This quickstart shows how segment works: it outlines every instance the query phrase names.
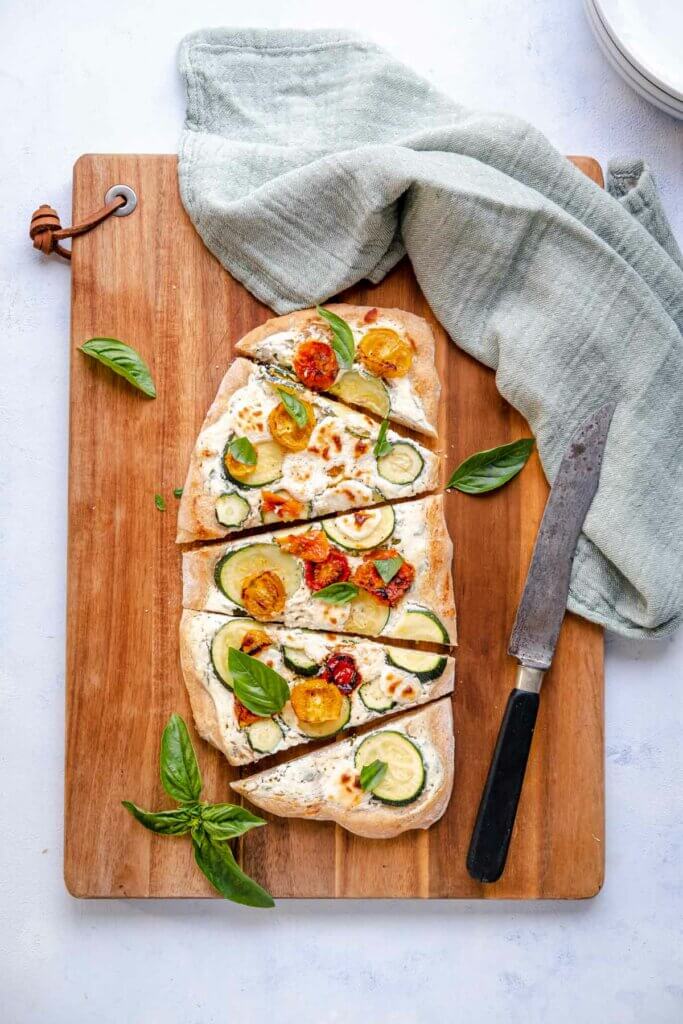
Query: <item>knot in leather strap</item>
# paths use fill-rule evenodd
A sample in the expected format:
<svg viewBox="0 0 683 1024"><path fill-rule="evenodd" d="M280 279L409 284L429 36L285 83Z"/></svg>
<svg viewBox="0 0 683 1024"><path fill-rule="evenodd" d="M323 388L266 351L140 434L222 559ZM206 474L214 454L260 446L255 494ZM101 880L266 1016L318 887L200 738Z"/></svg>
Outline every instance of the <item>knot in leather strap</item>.
<svg viewBox="0 0 683 1024"><path fill-rule="evenodd" d="M61 240L83 234L99 224L124 205L127 201L123 194L115 197L112 201L88 217L78 224L68 228L62 228L58 214L53 208L46 204L41 205L32 215L29 234L35 248L41 251L45 256L55 252L67 260L71 260L71 252L60 244Z"/></svg>

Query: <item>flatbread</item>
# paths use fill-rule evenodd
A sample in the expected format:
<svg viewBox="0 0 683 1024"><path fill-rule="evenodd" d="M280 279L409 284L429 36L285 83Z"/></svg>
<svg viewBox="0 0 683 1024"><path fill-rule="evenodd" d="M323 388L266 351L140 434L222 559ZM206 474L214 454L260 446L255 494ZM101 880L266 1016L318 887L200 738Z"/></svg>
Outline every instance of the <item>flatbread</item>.
<svg viewBox="0 0 683 1024"><path fill-rule="evenodd" d="M443 815L451 796L454 774L454 742L451 700L446 698L382 726L403 733L419 748L426 766L426 780L424 789L414 802L403 806L386 805L358 788L354 757L358 744L381 728L337 743L231 784L232 788L256 807L280 816L334 821L349 831L368 838L390 838L410 829L427 829Z"/></svg>
<svg viewBox="0 0 683 1024"><path fill-rule="evenodd" d="M405 613L425 610L440 621L449 638L441 642L456 644L456 619L451 571L453 548L445 523L443 494L425 498L393 505L395 522L393 534L381 546L395 548L416 570L413 584L398 604L390 610L386 622L379 631L368 635L406 639L425 639L415 633L402 631ZM263 533L249 538L196 548L183 554L183 606L189 609L209 611L230 615L244 614L244 608L228 598L218 586L214 575L217 563L223 556L252 544L274 544L276 537L322 528L320 523ZM300 565L300 580L297 588L286 601L283 612L273 617L273 621L281 621L290 627L302 627L339 632L368 633L354 626L353 604L335 605L313 597L305 581L303 560L295 559ZM346 552L351 571L363 561L362 557ZM345 517L336 517L328 522L336 524ZM420 619L411 617L417 625Z"/></svg>
<svg viewBox="0 0 683 1024"><path fill-rule="evenodd" d="M341 304L333 304L325 307L348 322L358 340L369 329L388 326L410 342L414 355L409 373L403 378L384 380L391 404L389 419L432 437L436 436L438 407L440 387L435 364L435 341L432 329L427 320L400 309L388 309ZM265 324L253 330L234 346L237 352L265 363L291 367L294 351L299 342L308 338L318 338L329 342L331 335L329 325L318 315L315 309L306 309L268 320ZM357 369L363 365L356 360L352 368ZM368 315L375 318L370 322L365 322Z"/></svg>
<svg viewBox="0 0 683 1024"><path fill-rule="evenodd" d="M409 497L436 489L439 478L439 457L415 441L405 439L390 429L386 438L392 445L402 441L412 446L418 468L413 479L404 483L391 482L379 472L381 467L373 451L380 427L377 421L336 401L273 377L268 368L238 358L226 373L196 441L179 508L177 541L181 543L219 538L269 522L264 505L264 494L271 502L273 493L294 499L296 512L282 512L281 519L307 520L316 516L375 505L378 501ZM282 402L275 387L286 386L314 408L316 423L305 450L292 453L273 442L268 420L270 412ZM248 479L241 483L227 477L223 459L226 446L232 438L245 436L254 445L268 441L282 459L281 469L263 486L248 486ZM224 494L237 494L245 517L232 527L220 524L216 515L216 502ZM268 515L280 516L281 509Z"/></svg>
<svg viewBox="0 0 683 1024"><path fill-rule="evenodd" d="M400 658L401 648L337 634L318 633L269 625L263 628L273 641L273 645L256 656L284 677L291 687L306 680L284 664L282 646L302 651L320 665L334 652L353 656L360 675L360 683L349 696L350 716L346 728L353 728L422 704L452 692L454 684L454 660L443 655L444 669L436 679L422 682L415 674L391 665L386 659L392 654ZM182 670L199 733L224 753L231 765L243 765L311 741L300 729L290 703L275 718L282 731L281 741L271 752L257 752L250 746L248 729L240 728L235 715L235 703L232 691L221 682L212 664L211 643L217 632L229 621L222 615L184 610L180 625L180 654ZM395 704L386 711L370 711L363 702L360 687L372 680Z"/></svg>

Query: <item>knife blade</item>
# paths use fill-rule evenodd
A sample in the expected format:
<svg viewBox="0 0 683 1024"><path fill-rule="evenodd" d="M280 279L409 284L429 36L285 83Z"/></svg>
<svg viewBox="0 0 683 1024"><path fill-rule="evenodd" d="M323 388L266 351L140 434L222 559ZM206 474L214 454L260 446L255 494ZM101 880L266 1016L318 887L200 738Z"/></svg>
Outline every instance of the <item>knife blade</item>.
<svg viewBox="0 0 683 1024"><path fill-rule="evenodd" d="M611 402L596 410L575 432L562 459L548 498L535 543L507 652L519 661L515 686L508 698L473 831L467 858L467 869L472 878L482 882L496 882L504 870L535 726L544 674L550 668L566 607L572 563L580 532L598 486L603 455L615 406Z"/></svg>

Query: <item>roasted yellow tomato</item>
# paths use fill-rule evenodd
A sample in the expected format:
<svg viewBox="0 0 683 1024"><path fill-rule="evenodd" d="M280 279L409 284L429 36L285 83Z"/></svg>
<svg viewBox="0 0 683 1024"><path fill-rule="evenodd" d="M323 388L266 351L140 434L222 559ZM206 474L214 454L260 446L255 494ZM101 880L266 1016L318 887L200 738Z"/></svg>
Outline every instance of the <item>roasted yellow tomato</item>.
<svg viewBox="0 0 683 1024"><path fill-rule="evenodd" d="M297 718L304 722L315 724L334 720L340 715L342 706L342 695L337 687L323 679L317 678L296 684L291 691L291 703Z"/></svg>
<svg viewBox="0 0 683 1024"><path fill-rule="evenodd" d="M224 464L230 476L238 480L243 480L248 478L256 470L256 462L252 465L248 465L236 459L235 459L228 449L224 456Z"/></svg>
<svg viewBox="0 0 683 1024"><path fill-rule="evenodd" d="M242 588L242 602L247 612L253 617L263 619L268 618L283 611L285 602L285 590L283 582L273 570L267 570L247 578L244 582Z"/></svg>
<svg viewBox="0 0 683 1024"><path fill-rule="evenodd" d="M363 335L358 345L357 353L358 357L367 370L377 377L390 378L403 377L408 373L412 364L413 354L410 343L393 330L386 328L373 328Z"/></svg>
<svg viewBox="0 0 683 1024"><path fill-rule="evenodd" d="M299 399L300 404L307 410L307 420L303 426L299 426L283 403L279 403L270 413L268 419L269 430L274 440L284 448L291 451L301 451L306 449L315 424L315 413L313 408L310 404Z"/></svg>
<svg viewBox="0 0 683 1024"><path fill-rule="evenodd" d="M251 629L246 632L241 642L240 650L249 655L253 655L266 648L272 644L272 640L266 632L261 630Z"/></svg>

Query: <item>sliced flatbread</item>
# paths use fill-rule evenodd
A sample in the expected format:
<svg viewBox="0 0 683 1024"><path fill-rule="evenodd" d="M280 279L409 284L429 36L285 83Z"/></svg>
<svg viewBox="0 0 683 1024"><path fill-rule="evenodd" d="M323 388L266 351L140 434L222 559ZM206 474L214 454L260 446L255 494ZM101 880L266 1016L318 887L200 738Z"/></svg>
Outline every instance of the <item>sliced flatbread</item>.
<svg viewBox="0 0 683 1024"><path fill-rule="evenodd" d="M338 366L336 376L322 389L371 412L430 436L436 436L437 414L440 388L435 365L435 341L431 327L424 319L402 310L334 304L325 308L343 319L351 328L355 344L354 358L349 366ZM329 323L312 308L271 319L245 336L235 347L237 352L267 364L275 364L295 373L299 363L296 357L306 342L313 340L329 344L334 338ZM374 338L380 345L387 336L371 332L395 332L411 354L410 365L402 376L379 376L375 371L380 368L370 357L364 359L364 350Z"/></svg>
<svg viewBox="0 0 683 1024"><path fill-rule="evenodd" d="M427 829L443 815L451 796L454 772L454 743L451 701L446 698L370 732L337 743L231 784L233 789L257 807L280 816L334 821L349 831L369 838L389 838L411 829ZM378 760L387 764L386 775L373 792L363 790L360 783L360 769Z"/></svg>
<svg viewBox="0 0 683 1024"><path fill-rule="evenodd" d="M456 644L456 622L451 570L453 549L445 524L443 495L351 513L313 524L263 533L254 537L196 548L183 555L183 606L188 609L211 611L230 615L248 614L263 621L281 621L284 625L451 645ZM360 586L352 599L344 603L331 603L314 595L320 591L311 588L312 563L283 549L293 545L283 539L303 535L318 536L321 530L329 540L330 559L339 566L350 583L362 565L365 573L374 555L382 562L391 551L408 564L400 569L413 579L405 592L390 606ZM273 606L273 589L278 600Z"/></svg>
<svg viewBox="0 0 683 1024"><path fill-rule="evenodd" d="M388 430L386 438L392 449L379 457L373 453L381 426L374 419L272 374L269 368L238 358L226 373L198 437L192 457L179 508L177 542L216 539L265 523L303 520L338 511L375 505L378 501L408 497L436 489L439 473L439 457L419 444ZM303 411L306 427L298 426L283 402L283 394ZM250 466L239 458L243 453L234 447L245 438L251 447L246 456L256 462ZM291 444L303 446L294 451Z"/></svg>
<svg viewBox="0 0 683 1024"><path fill-rule="evenodd" d="M266 625L245 617L227 619L222 615L184 610L180 626L180 654L183 673L199 734L220 749L232 765L243 765L300 744L327 737L394 712L413 707L453 691L454 663L450 656L415 651L351 637ZM306 687L327 673L342 672L337 678L350 680L354 688L342 696L340 709L333 719L314 724L298 719L290 700L278 715L240 723L227 662L229 647L249 649L249 642L266 644L252 655L287 679L290 689Z"/></svg>

